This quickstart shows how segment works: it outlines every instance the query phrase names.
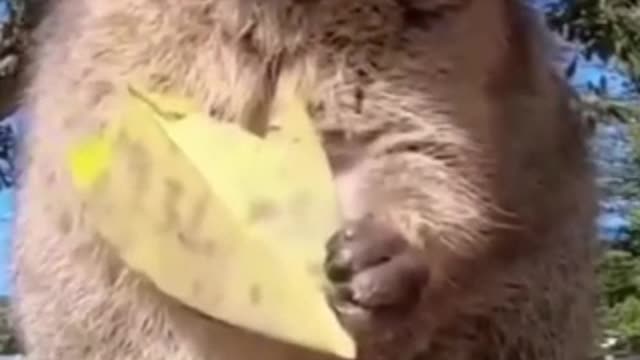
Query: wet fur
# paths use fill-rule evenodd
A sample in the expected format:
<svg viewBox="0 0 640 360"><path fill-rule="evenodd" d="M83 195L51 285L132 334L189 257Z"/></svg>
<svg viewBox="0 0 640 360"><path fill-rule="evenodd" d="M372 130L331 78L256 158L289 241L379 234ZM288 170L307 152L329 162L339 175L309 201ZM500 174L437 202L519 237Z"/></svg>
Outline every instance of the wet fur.
<svg viewBox="0 0 640 360"><path fill-rule="evenodd" d="M321 355L275 343L207 319L162 294L141 277L125 268L85 222L82 207L70 185L62 157L67 145L104 125L107 110L124 92L130 76L145 80L157 90L172 90L198 99L206 110L229 119L266 112L277 80L287 75L295 79L314 101L310 106L334 162L347 214L356 218L367 212L400 231L425 258L431 274L416 315L400 323L375 326L361 340L361 360L481 360L583 360L589 348L592 324L592 243L595 206L592 176L579 123L569 109L566 87L552 72L536 25L519 2L506 0L108 0L58 0L41 30L42 43L34 57L31 85L24 104L34 119L22 150L24 169L21 179L15 241L15 284L14 309L30 359L179 360L245 360L324 359Z"/></svg>

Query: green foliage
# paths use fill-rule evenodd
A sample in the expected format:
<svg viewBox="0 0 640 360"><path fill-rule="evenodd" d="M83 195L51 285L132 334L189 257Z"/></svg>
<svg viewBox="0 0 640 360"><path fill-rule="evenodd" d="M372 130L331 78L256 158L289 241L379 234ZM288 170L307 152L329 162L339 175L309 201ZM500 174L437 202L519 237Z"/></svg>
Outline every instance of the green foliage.
<svg viewBox="0 0 640 360"><path fill-rule="evenodd" d="M31 42L31 31L40 21L49 0L0 0L7 5L8 15L6 21L0 22L0 189L13 186L14 182L14 164L16 144L15 128L5 120L7 116L16 110L19 96L18 78L23 68L24 57Z"/></svg>
<svg viewBox="0 0 640 360"><path fill-rule="evenodd" d="M5 297L0 297L0 355L13 354L20 353L20 347L17 338L14 333L9 311L9 300Z"/></svg>
<svg viewBox="0 0 640 360"><path fill-rule="evenodd" d="M636 257L629 251L619 250L607 250L598 264L598 270L601 275L600 280L601 290L605 296L607 306L613 306L624 301L630 297L640 296L640 263Z"/></svg>
<svg viewBox="0 0 640 360"><path fill-rule="evenodd" d="M596 58L611 66L630 79L626 96L615 98L609 94L606 77L602 76L598 84L591 84L581 98L583 113L601 123L613 119L630 123L633 152L633 164L639 169L624 180L623 189L617 189L617 193L623 193L630 198L640 198L640 112L638 97L640 93L640 0L559 0L549 5L546 10L548 24L569 42L581 45L581 54L576 54L565 70L567 77L572 77L578 65L580 55L589 60ZM640 353L640 211L632 212L630 237L627 242L606 247L597 265L601 302L598 312L600 323L604 329L605 337L614 337L617 341L614 346L602 350L610 355Z"/></svg>
<svg viewBox="0 0 640 360"><path fill-rule="evenodd" d="M578 45L580 50L567 65L565 72L569 79L573 76L580 60L581 55L588 60L600 60L611 70L619 73L628 79L626 92L613 97L609 93L606 75L602 75L597 83L589 83L583 98L583 107L588 116L601 122L610 119L621 121L635 121L640 118L640 107L638 103L640 96L640 0L555 0L546 5L545 10L548 25L568 42Z"/></svg>
<svg viewBox="0 0 640 360"><path fill-rule="evenodd" d="M615 347L609 350L619 351L624 350L631 353L640 353L640 258L631 251L610 249L606 251L598 267L601 292L600 322L607 335L615 337L618 341Z"/></svg>
<svg viewBox="0 0 640 360"><path fill-rule="evenodd" d="M597 56L606 61L615 56L624 61L635 61L638 56L637 46L640 42L640 24L638 23L640 2L632 0L570 0L553 2L547 7L549 23L552 29L558 30L570 41L584 44L587 57Z"/></svg>
<svg viewBox="0 0 640 360"><path fill-rule="evenodd" d="M614 349L616 350L623 349L635 354L640 353L640 299L637 297L627 297L625 300L610 308L606 314L604 323L610 334L618 338L622 339Z"/></svg>
<svg viewBox="0 0 640 360"><path fill-rule="evenodd" d="M600 323L604 328L606 335L618 339L616 345L605 351L611 353L640 353L640 209L631 213L631 227L628 241L612 244L606 244L603 255L597 265L601 302L599 310ZM640 193L640 125L633 123L630 128L633 162L637 167L636 176L625 180L626 191L636 199Z"/></svg>
<svg viewBox="0 0 640 360"><path fill-rule="evenodd" d="M559 0L549 4L546 9L546 13L549 26L570 42L582 45L583 55L589 60L595 57L605 62L614 61L619 63L631 79L631 83L636 90L640 89L640 1L636 0ZM575 64L568 66L575 68Z"/></svg>

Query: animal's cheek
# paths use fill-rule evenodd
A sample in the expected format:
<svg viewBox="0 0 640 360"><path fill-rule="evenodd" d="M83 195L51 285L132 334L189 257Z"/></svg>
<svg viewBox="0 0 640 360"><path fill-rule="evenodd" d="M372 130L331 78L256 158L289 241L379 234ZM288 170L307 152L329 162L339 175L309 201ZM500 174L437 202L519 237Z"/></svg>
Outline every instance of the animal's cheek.
<svg viewBox="0 0 640 360"><path fill-rule="evenodd" d="M395 174L385 171L384 163L374 159L366 159L349 168L336 173L334 177L341 214L345 222L359 221L365 217L372 215L390 220L389 214L404 209L403 198L394 191L394 184L396 180ZM396 179L402 179L399 175Z"/></svg>
<svg viewBox="0 0 640 360"><path fill-rule="evenodd" d="M342 214L346 221L354 221L363 218L371 209L371 198L366 190L365 177L364 169L360 165L338 173L333 177L337 188L338 199Z"/></svg>

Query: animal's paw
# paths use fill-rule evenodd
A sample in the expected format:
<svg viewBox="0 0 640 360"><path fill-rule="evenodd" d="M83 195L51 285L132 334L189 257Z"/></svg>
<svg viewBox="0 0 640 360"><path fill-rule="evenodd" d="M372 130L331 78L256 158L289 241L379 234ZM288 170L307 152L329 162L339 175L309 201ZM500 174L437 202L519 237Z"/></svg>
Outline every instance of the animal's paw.
<svg viewBox="0 0 640 360"><path fill-rule="evenodd" d="M419 250L412 246L400 233L370 217L367 217L346 227L335 234L329 241L325 269L330 283L329 296L330 302L344 326L354 334L367 334L388 326L391 321L403 323L402 319L412 319L412 314L429 279L429 274L426 261Z"/></svg>

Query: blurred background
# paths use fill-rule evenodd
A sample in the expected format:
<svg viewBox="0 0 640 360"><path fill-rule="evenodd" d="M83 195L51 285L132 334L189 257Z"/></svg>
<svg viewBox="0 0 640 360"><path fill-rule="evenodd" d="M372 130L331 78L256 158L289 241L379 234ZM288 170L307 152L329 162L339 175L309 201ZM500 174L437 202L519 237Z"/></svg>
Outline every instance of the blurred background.
<svg viewBox="0 0 640 360"><path fill-rule="evenodd" d="M598 229L603 251L597 265L601 290L601 303L597 314L605 330L594 346L595 358L621 358L640 353L640 0L530 0L529 4L554 33L560 50L555 61L576 90L579 109L594 131L592 140L593 158L598 170L598 182L602 195ZM15 147L25 120L20 117L19 97L26 53L32 44L32 29L39 21L48 0L0 0L0 354L11 354L19 351L11 330L11 322L7 315L7 298L11 293L10 270L12 222L15 204L13 195Z"/></svg>

